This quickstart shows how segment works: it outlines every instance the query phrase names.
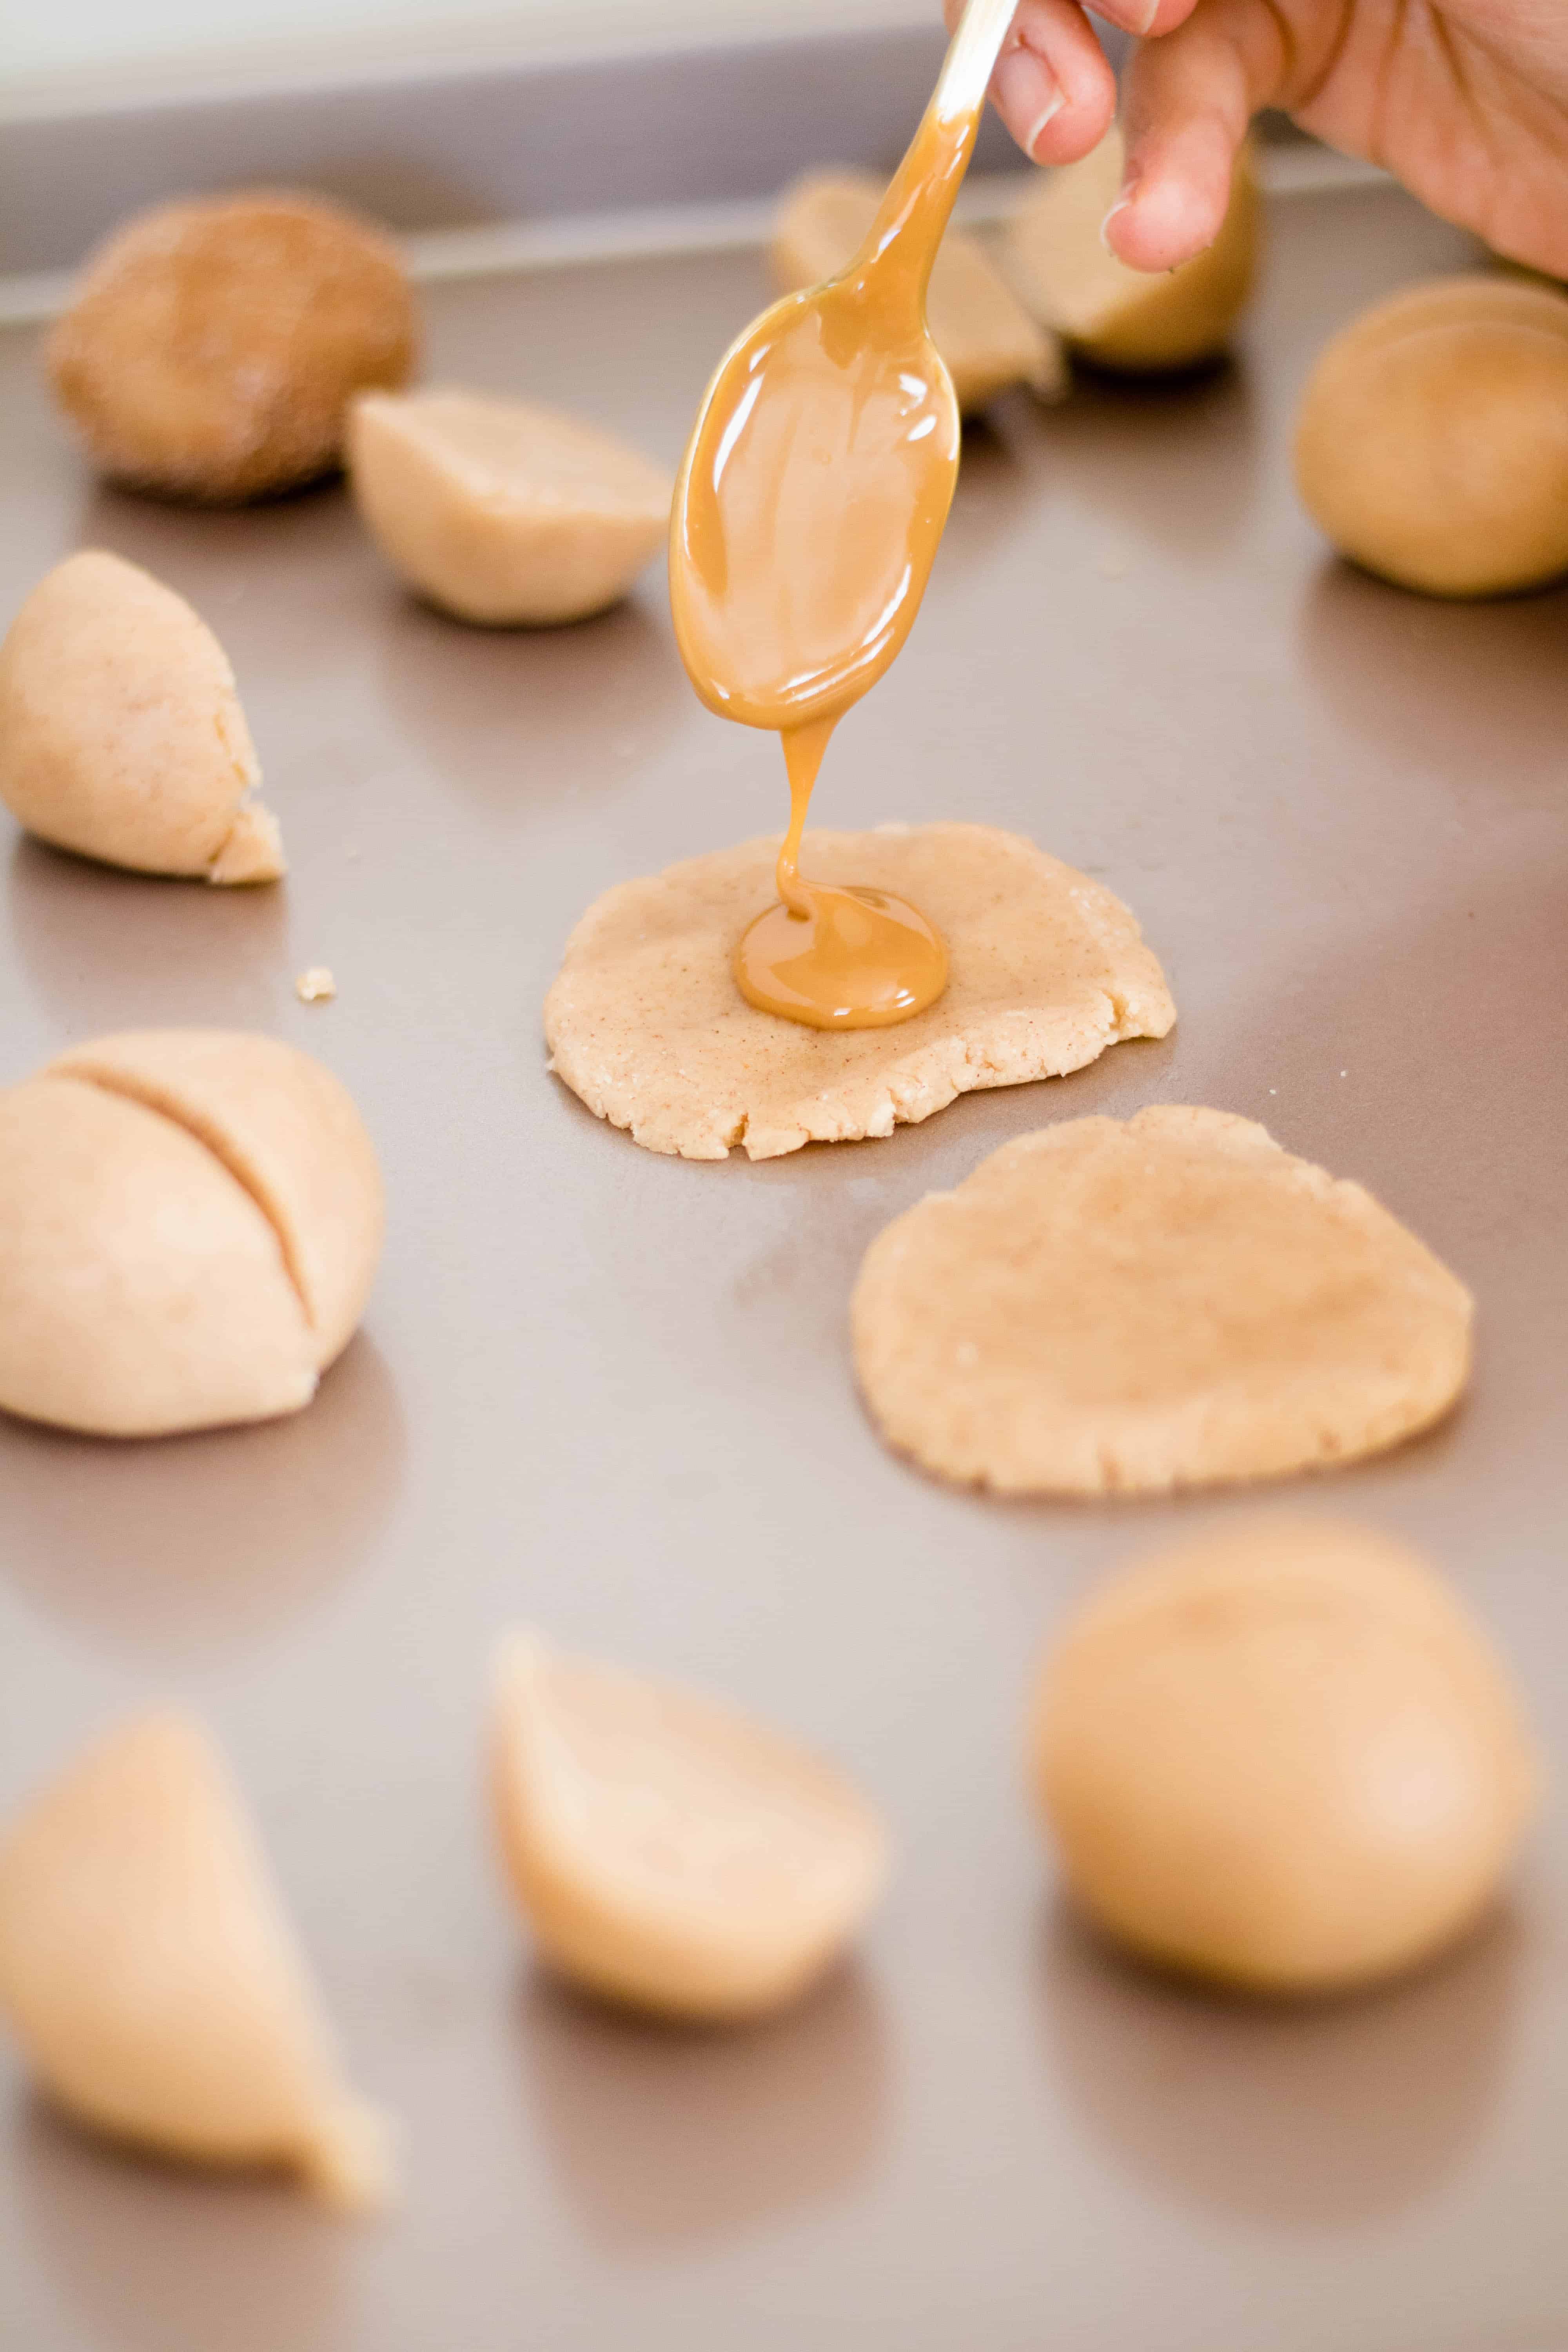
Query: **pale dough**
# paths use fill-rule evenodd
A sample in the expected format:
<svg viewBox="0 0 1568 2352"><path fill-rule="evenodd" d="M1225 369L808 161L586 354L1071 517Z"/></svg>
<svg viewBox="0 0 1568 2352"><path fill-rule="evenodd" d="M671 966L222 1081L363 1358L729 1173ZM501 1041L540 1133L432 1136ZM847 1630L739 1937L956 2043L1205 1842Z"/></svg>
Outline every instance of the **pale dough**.
<svg viewBox="0 0 1568 2352"><path fill-rule="evenodd" d="M1008 225L1001 253L1008 275L1030 311L1092 364L1119 373L1151 374L1189 368L1221 354L1255 281L1261 208L1249 147L1243 147L1236 161L1229 205L1218 235L1207 248L1171 272L1149 273L1132 269L1109 250L1101 233L1104 218L1121 189L1124 165L1123 134L1115 127L1088 157L1044 175Z"/></svg>
<svg viewBox="0 0 1568 2352"><path fill-rule="evenodd" d="M1136 1493L1276 1475L1352 1459L1390 1446L1439 1418L1462 1391L1469 1368L1471 1301L1462 1284L1363 1189L1284 1152L1258 1124L1217 1110L1160 1105L1124 1122L1096 1116L1023 1136L985 1160L955 1192L930 1195L883 1230L868 1251L851 1304L855 1360L868 1407L889 1442L946 1477L1005 1492L1068 1495Z"/></svg>
<svg viewBox="0 0 1568 2352"><path fill-rule="evenodd" d="M57 846L133 870L235 884L276 880L286 869L273 814L253 798L261 773L229 664L216 639L185 601L142 569L103 551L85 551L62 561L32 590L0 646L0 796L28 831Z"/></svg>
<svg viewBox="0 0 1568 2352"><path fill-rule="evenodd" d="M886 1832L872 1807L836 1769L772 1730L702 1696L595 1663L558 1655L529 1633L510 1638L499 1656L492 1747L492 1789L502 1850L514 1891L542 1953L563 1974L601 1995L658 2012L715 2022L757 2015L793 2001L840 1956L881 1893L888 1871Z"/></svg>
<svg viewBox="0 0 1568 2352"><path fill-rule="evenodd" d="M1320 1992L1352 1987L1417 1963L1466 1931L1492 1902L1536 1800L1537 1756L1518 1699L1485 1634L1421 1560L1384 1535L1333 1520L1266 1516L1228 1522L1117 1575L1075 1615L1044 1663L1033 1707L1030 1782L1074 1895L1105 1930L1153 1959L1258 1991Z"/></svg>
<svg viewBox="0 0 1568 2352"><path fill-rule="evenodd" d="M270 1417L301 1409L357 1326L379 1258L384 1213L376 1157L353 1103L338 1080L303 1053L262 1035L166 1030L115 1035L67 1052L29 1081L0 1094L0 1409L98 1435L144 1436Z"/></svg>
<svg viewBox="0 0 1568 2352"><path fill-rule="evenodd" d="M806 835L801 867L807 879L880 887L910 900L937 926L950 948L951 982L937 1003L899 1026L860 1031L818 1031L753 1009L741 996L731 970L734 946L749 921L773 899L777 838L754 840L611 888L574 929L544 1012L552 1066L593 1110L653 1150L713 1160L740 1144L753 1160L780 1155L809 1142L889 1136L896 1124L920 1122L968 1090L1025 1083L1083 1067L1121 1039L1164 1036L1176 1017L1163 975L1132 916L1110 891L1017 836L982 825L959 823Z"/></svg>
<svg viewBox="0 0 1568 2352"><path fill-rule="evenodd" d="M1043 400L1059 399L1067 389L1067 372L1056 337L1033 320L978 240L950 226L937 252L926 300L929 329L952 377L961 410L973 413L1013 383L1025 383ZM771 271L782 292L812 287L843 272L870 231L887 184L872 173L837 169L808 173L781 196L769 247Z"/></svg>
<svg viewBox="0 0 1568 2352"><path fill-rule="evenodd" d="M196 198L156 207L122 225L94 255L47 349L50 382L97 467L110 479L174 499L229 504L273 494L318 477L338 464L347 401L357 389L401 384L413 366L418 337L412 291L394 243L356 216L318 197L281 190Z"/></svg>
<svg viewBox="0 0 1568 2352"><path fill-rule="evenodd" d="M1294 468L1301 502L1337 550L1376 573L1425 593L1454 597L1489 596L1539 585L1568 570L1568 299L1560 290L1513 279L1472 275L1416 284L1373 307L1337 334L1320 355L1302 395L1295 434Z"/></svg>
<svg viewBox="0 0 1568 2352"><path fill-rule="evenodd" d="M409 584L458 618L491 625L558 624L587 617L618 600L666 540L674 487L669 472L602 428L552 410L458 388L401 394L366 394L354 403L350 415L348 460L353 494L362 517L388 561Z"/></svg>
<svg viewBox="0 0 1568 2352"><path fill-rule="evenodd" d="M159 1713L131 1721L100 1741L26 1805L0 1842L0 2005L37 2081L74 2116L113 2137L173 2158L222 2167L286 2166L331 2203L352 2210L383 2203L392 2184L386 2122L348 2091L308 1968L293 1937L261 1850L221 1758L203 1730L182 1716Z"/></svg>

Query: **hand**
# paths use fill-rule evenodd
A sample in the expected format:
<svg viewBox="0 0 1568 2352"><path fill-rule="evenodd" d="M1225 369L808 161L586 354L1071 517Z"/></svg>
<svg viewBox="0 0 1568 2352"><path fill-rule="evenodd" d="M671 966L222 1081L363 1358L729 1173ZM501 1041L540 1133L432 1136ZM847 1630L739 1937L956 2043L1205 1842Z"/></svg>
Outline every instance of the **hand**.
<svg viewBox="0 0 1568 2352"><path fill-rule="evenodd" d="M1278 106L1326 142L1388 168L1435 212L1476 232L1498 251L1556 276L1568 277L1568 10L1562 0L1097 0L1097 13L1141 39L1127 70L1121 107L1129 152L1126 184L1105 232L1112 249L1131 267L1152 271L1174 268L1213 241L1225 213L1233 159L1254 111ZM1042 163L1071 163L1098 144L1115 111L1115 82L1079 0L1023 0L992 89L994 104L1027 153ZM946 0L949 22L956 21L962 0Z"/></svg>

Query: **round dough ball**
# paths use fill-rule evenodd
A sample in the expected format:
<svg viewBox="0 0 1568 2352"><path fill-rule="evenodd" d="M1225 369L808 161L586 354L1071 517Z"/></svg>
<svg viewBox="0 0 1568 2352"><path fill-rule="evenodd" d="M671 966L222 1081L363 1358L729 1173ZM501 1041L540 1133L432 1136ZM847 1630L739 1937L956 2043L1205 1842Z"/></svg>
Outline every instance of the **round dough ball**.
<svg viewBox="0 0 1568 2352"><path fill-rule="evenodd" d="M417 328L412 292L392 241L342 208L307 194L263 191L170 204L139 215L115 232L90 260L77 294L48 341L47 366L55 394L78 428L94 465L108 479L172 499L235 504L294 488L331 470L339 461L346 403L358 389L405 383L416 355Z"/></svg>
<svg viewBox="0 0 1568 2352"><path fill-rule="evenodd" d="M390 563L413 588L459 619L489 625L562 624L587 617L619 600L666 539L673 488L672 476L618 438L571 416L520 402L453 388L398 395L365 394L353 404L347 460L361 517Z"/></svg>
<svg viewBox="0 0 1568 2352"><path fill-rule="evenodd" d="M1309 513L1340 553L1396 583L1437 596L1479 597L1538 586L1568 570L1568 297L1517 279L1475 276L1441 279L1405 289L1352 322L1321 352L1302 394L1293 456L1298 490Z"/></svg>
<svg viewBox="0 0 1568 2352"><path fill-rule="evenodd" d="M1047 1657L1039 1679L1030 1735L1030 1778L1072 1894L1103 1929L1152 1959L1240 1987L1276 1993L1321 1993L1355 1986L1416 1964L1464 1933L1492 1903L1536 1800L1537 1759L1519 1703L1486 1637L1422 1561L1384 1536L1332 1521L1261 1517L1198 1537L1117 1577L1078 1614Z"/></svg>
<svg viewBox="0 0 1568 2352"><path fill-rule="evenodd" d="M1068 389L1067 371L1057 338L1032 318L978 240L950 226L938 249L927 292L929 329L951 376L961 411L973 415L1014 383L1026 383L1043 400L1058 400ZM885 181L871 173L842 168L809 173L784 193L775 214L769 247L769 267L781 293L814 286L843 273L865 242L887 192Z"/></svg>
<svg viewBox="0 0 1568 2352"><path fill-rule="evenodd" d="M268 1037L212 1031L156 1031L115 1035L67 1052L31 1080L0 1094L0 1408L39 1422L105 1436L146 1436L274 1417L301 1409L358 1324L379 1258L384 1216L375 1155L354 1105L338 1080L304 1054Z"/></svg>
<svg viewBox="0 0 1568 2352"><path fill-rule="evenodd" d="M1114 126L1090 155L1046 175L1009 224L1001 250L1007 274L1034 316L1062 337L1068 348L1100 369L1131 374L1171 373L1220 357L1255 282L1261 230L1261 204L1249 145L1237 155L1228 208L1213 245L1171 272L1135 271L1108 249L1101 236L1102 224L1121 186L1125 152L1121 131Z"/></svg>
<svg viewBox="0 0 1568 2352"><path fill-rule="evenodd" d="M165 2155L216 2166L288 2165L331 2203L357 2209L384 2202L391 2181L385 2122L347 2090L303 1956L298 1949L259 1846L219 1755L199 1727L177 1715L153 1715L126 1724L91 1748L27 1804L0 1841L0 2004L35 2074L66 2110L98 2130Z"/></svg>
<svg viewBox="0 0 1568 2352"><path fill-rule="evenodd" d="M1161 1105L1125 1122L1095 1116L1025 1135L987 1158L954 1192L931 1194L884 1229L868 1250L851 1304L856 1363L868 1404L889 1442L942 1475L1012 1494L1140 1493L1272 1475L1353 1459L1394 1444L1447 1412L1468 1376L1471 1301L1462 1284L1363 1189L1284 1152L1258 1124L1212 1109Z"/></svg>
<svg viewBox="0 0 1568 2352"><path fill-rule="evenodd" d="M887 1874L887 1834L870 1804L836 1770L776 1733L707 1698L613 1668L553 1654L535 1633L517 1633L504 1644L498 1664L491 1781L502 1851L516 1895L542 1953L563 1975L600 1995L658 2013L716 2022L755 2016L792 2002L838 1958L880 1895Z"/></svg>
<svg viewBox="0 0 1568 2352"><path fill-rule="evenodd" d="M276 880L287 870L277 821L254 797L261 773L228 661L216 639L185 601L140 568L103 551L85 551L58 564L28 595L0 647L0 797L29 832L59 847L138 871L237 884Z"/></svg>

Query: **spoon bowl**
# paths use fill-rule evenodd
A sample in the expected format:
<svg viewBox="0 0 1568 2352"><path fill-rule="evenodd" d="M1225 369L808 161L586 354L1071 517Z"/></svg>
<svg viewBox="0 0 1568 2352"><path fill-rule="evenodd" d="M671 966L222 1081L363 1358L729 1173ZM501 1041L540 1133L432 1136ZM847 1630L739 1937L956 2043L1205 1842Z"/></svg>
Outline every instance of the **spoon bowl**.
<svg viewBox="0 0 1568 2352"><path fill-rule="evenodd" d="M954 490L961 448L960 416L950 374L926 327L925 297L931 262L973 148L984 90L1016 0L971 0L927 111L859 253L841 276L773 303L737 341L721 363L701 406L677 483L669 548L672 604L679 649L700 696L716 713L782 732L837 716L880 677L905 641L921 603Z"/></svg>

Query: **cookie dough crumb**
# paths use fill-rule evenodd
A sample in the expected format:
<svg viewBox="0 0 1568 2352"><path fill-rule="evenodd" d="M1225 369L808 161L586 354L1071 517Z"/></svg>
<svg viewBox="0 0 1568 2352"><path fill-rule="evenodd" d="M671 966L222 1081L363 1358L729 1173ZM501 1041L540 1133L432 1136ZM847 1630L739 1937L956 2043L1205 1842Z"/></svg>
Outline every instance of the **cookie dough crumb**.
<svg viewBox="0 0 1568 2352"><path fill-rule="evenodd" d="M312 966L300 972L295 982L296 993L302 1003L328 1003L336 998L337 987L333 972L326 966Z"/></svg>
<svg viewBox="0 0 1568 2352"><path fill-rule="evenodd" d="M208 869L208 881L221 887L258 885L281 879L288 871L279 823L272 812L257 802L242 803L225 844Z"/></svg>

